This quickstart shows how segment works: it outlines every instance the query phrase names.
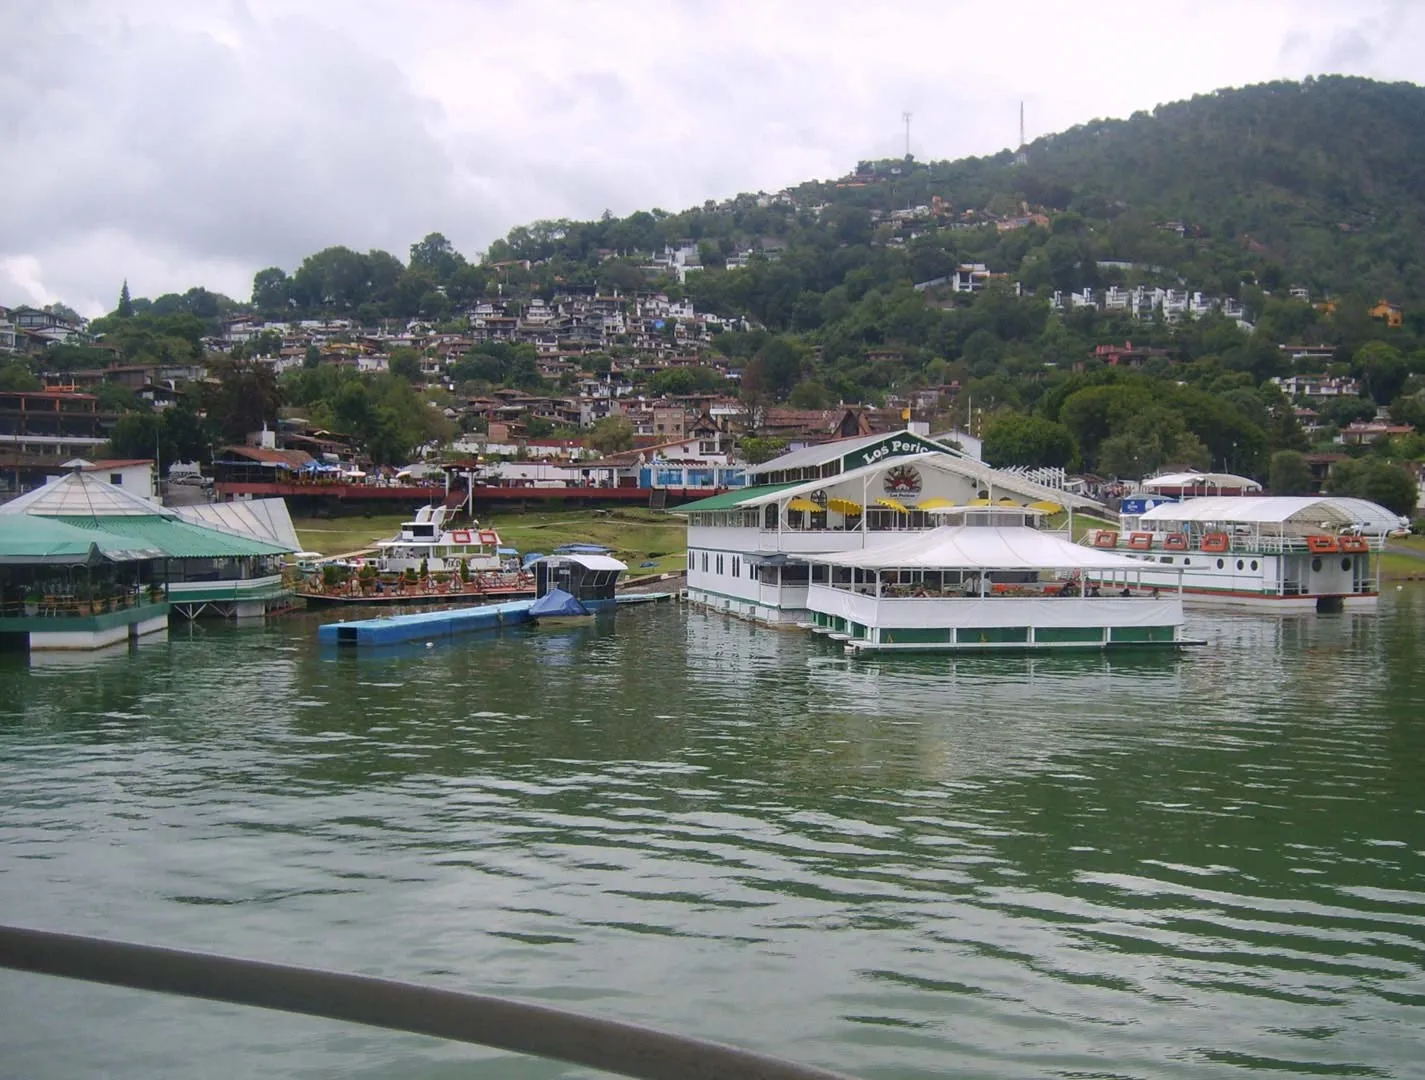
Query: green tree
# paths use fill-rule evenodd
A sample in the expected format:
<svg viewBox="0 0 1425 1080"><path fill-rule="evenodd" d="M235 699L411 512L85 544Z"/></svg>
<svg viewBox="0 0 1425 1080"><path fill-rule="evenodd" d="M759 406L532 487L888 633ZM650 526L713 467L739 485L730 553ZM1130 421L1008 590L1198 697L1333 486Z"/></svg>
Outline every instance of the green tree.
<svg viewBox="0 0 1425 1080"><path fill-rule="evenodd" d="M634 430L632 422L625 415L615 414L603 418L592 427L586 441L592 447L604 454L609 454L631 449L634 444Z"/></svg>
<svg viewBox="0 0 1425 1080"><path fill-rule="evenodd" d="M739 442L739 451L743 459L750 465L760 464L774 458L786 450L787 444L785 439L770 437L745 436Z"/></svg>
<svg viewBox="0 0 1425 1080"><path fill-rule="evenodd" d="M1357 350L1353 359L1353 366L1363 388L1377 405L1389 405L1400 392L1410 374L1409 367L1399 350L1392 346L1378 341L1367 342Z"/></svg>
<svg viewBox="0 0 1425 1080"><path fill-rule="evenodd" d="M283 402L283 394L270 365L244 361L224 361L214 366L219 382L211 391L207 405L209 413L222 435L231 440L240 440L250 433L275 424L279 409Z"/></svg>
<svg viewBox="0 0 1425 1080"><path fill-rule="evenodd" d="M996 467L1015 466L1051 466L1070 467L1077 459L1077 448L1073 435L1065 425L1038 417L1012 413L1003 413L993 418L986 427L984 435L983 455L986 462Z"/></svg>
<svg viewBox="0 0 1425 1080"><path fill-rule="evenodd" d="M17 392L34 392L42 389L42 383L33 373L25 362L16 360L0 363L0 391Z"/></svg>
<svg viewBox="0 0 1425 1080"><path fill-rule="evenodd" d="M1268 486L1272 495L1285 496L1310 494L1314 486L1309 466L1304 455L1294 450L1280 450L1273 454L1271 460Z"/></svg>
<svg viewBox="0 0 1425 1080"><path fill-rule="evenodd" d="M1362 498L1375 502L1402 516L1411 516L1417 512L1418 498L1418 485L1410 471L1400 465L1374 458L1340 460L1333 465L1324 486L1326 491L1334 495Z"/></svg>
<svg viewBox="0 0 1425 1080"><path fill-rule="evenodd" d="M125 319L132 318L134 314L134 307L126 278L122 284L121 290L114 314L118 318Z"/></svg>
<svg viewBox="0 0 1425 1080"><path fill-rule="evenodd" d="M415 382L420 380L422 376L419 353L413 348L402 346L392 350L388 358L388 365L391 373L410 382Z"/></svg>

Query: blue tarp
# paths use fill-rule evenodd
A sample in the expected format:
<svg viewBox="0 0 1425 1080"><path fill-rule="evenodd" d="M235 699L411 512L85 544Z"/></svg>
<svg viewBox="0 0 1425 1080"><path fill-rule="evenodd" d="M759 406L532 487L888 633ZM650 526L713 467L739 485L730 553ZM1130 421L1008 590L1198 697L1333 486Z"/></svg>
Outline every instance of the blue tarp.
<svg viewBox="0 0 1425 1080"><path fill-rule="evenodd" d="M534 562L545 557L544 553L532 552L523 556L522 563L522 568L527 567Z"/></svg>
<svg viewBox="0 0 1425 1080"><path fill-rule="evenodd" d="M496 551L497 555L504 556L514 556L518 555L518 550L511 547L497 547Z"/></svg>
<svg viewBox="0 0 1425 1080"><path fill-rule="evenodd" d="M610 554L613 549L605 546L591 543L571 543L556 547L555 552L561 554Z"/></svg>
<svg viewBox="0 0 1425 1080"><path fill-rule="evenodd" d="M535 600L528 610L529 616L533 618L546 617L581 616L590 615L589 610L573 595L561 589L553 588L543 596Z"/></svg>

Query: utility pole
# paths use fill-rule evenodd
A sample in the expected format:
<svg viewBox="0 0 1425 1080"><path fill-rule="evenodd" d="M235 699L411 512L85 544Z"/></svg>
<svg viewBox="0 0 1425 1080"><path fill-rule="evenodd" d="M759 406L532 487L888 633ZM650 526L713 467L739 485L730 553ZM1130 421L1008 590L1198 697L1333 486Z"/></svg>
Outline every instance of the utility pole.
<svg viewBox="0 0 1425 1080"><path fill-rule="evenodd" d="M910 125L913 114L909 111L904 111L902 115L905 127L905 157L907 161L911 158L910 140Z"/></svg>
<svg viewBox="0 0 1425 1080"><path fill-rule="evenodd" d="M1019 145L1016 157L1016 164L1027 164L1027 154L1025 132L1024 103L1021 99L1019 113Z"/></svg>

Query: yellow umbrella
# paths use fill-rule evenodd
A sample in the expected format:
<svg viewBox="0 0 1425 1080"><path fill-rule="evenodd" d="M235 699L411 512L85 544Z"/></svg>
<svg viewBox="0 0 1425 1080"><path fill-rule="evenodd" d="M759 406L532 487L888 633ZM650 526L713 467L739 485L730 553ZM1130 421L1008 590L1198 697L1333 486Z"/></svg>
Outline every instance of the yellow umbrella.
<svg viewBox="0 0 1425 1080"><path fill-rule="evenodd" d="M1062 512L1063 507L1056 503L1046 500L1042 500L1029 504L1028 509L1041 513L1050 515Z"/></svg>
<svg viewBox="0 0 1425 1080"><path fill-rule="evenodd" d="M822 512L823 508L816 503L808 499L801 497L797 497L790 500L788 504L788 509L812 513Z"/></svg>
<svg viewBox="0 0 1425 1080"><path fill-rule="evenodd" d="M900 503L886 498L879 498L875 501L882 506L904 513L908 513L907 507Z"/></svg>
<svg viewBox="0 0 1425 1080"><path fill-rule="evenodd" d="M934 497L920 501L915 505L915 509L923 511L927 511L950 508L956 505L953 501L939 497Z"/></svg>
<svg viewBox="0 0 1425 1080"><path fill-rule="evenodd" d="M863 512L863 508L860 504L847 499L833 497L828 500L828 507L846 516L860 516Z"/></svg>

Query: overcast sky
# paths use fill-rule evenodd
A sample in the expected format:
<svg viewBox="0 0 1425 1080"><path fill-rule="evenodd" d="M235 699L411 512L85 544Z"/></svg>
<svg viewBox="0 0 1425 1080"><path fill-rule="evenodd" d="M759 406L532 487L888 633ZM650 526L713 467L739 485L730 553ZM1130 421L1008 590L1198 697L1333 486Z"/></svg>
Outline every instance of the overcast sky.
<svg viewBox="0 0 1425 1080"><path fill-rule="evenodd" d="M539 218L584 218L656 207L675 211L714 198L840 175L858 159L902 153L902 111L912 111L911 150L922 159L992 153L1017 143L1018 104L1024 100L1029 138L1099 117L1115 117L1216 88L1331 71L1425 82L1425 2L1242 0L1181 4L792 0L666 0L646 3L557 0L0 0L0 133L0 305L63 301L91 316L111 309L123 278L137 297L202 285L246 300L254 271L273 264L292 271L304 256L329 245L386 249L405 260L411 242L440 230L471 258L513 226Z"/></svg>

